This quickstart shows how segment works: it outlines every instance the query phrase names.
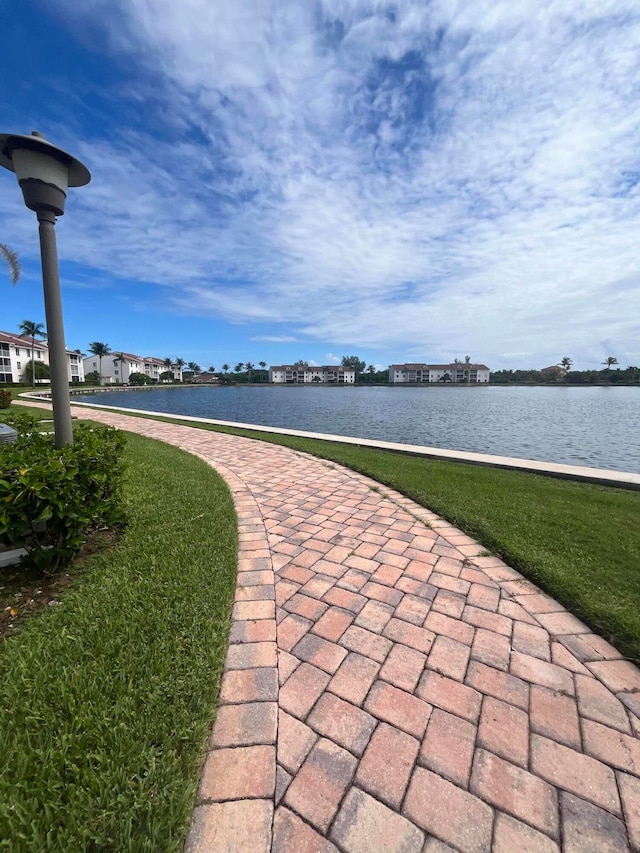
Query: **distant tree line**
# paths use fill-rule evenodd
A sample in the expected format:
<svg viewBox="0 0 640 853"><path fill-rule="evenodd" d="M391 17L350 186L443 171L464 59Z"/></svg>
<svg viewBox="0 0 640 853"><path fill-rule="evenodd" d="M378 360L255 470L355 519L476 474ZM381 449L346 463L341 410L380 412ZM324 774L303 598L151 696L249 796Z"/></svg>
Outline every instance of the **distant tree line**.
<svg viewBox="0 0 640 853"><path fill-rule="evenodd" d="M617 367L617 359L609 356L603 363L603 370L571 370L572 361L568 357L561 360L560 365L563 369L556 372L536 370L499 370L491 373L491 384L498 384L603 384L619 384L640 383L640 367L631 365L624 369Z"/></svg>

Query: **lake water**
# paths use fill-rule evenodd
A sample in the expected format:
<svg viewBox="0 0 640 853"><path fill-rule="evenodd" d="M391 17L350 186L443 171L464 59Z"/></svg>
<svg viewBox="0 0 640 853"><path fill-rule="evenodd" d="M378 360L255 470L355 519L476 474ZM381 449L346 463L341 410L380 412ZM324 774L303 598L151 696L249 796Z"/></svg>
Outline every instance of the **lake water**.
<svg viewBox="0 0 640 853"><path fill-rule="evenodd" d="M73 398L124 408L136 408L178 415L184 415L415 444L640 473L640 387L439 387L417 388L385 387L284 387L264 385L150 390L139 393L116 391Z"/></svg>

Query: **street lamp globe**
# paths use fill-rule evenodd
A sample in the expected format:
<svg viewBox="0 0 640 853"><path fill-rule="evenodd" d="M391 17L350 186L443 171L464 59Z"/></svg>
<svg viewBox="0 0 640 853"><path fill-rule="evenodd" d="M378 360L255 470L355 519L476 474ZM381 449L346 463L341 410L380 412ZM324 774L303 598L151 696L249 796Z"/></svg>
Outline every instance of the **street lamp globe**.
<svg viewBox="0 0 640 853"><path fill-rule="evenodd" d="M37 213L39 228L45 308L49 345L51 388L56 446L73 443L66 357L56 241L54 228L56 217L63 215L68 187L85 186L91 179L90 172L79 160L47 141L42 134L34 131L31 136L6 133L0 135L0 165L16 174L27 207Z"/></svg>

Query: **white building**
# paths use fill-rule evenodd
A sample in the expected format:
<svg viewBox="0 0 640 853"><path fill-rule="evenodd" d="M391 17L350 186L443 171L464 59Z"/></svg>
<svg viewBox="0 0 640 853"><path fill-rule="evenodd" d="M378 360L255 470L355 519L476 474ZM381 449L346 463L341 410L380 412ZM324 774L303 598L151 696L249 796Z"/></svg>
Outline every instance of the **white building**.
<svg viewBox="0 0 640 853"><path fill-rule="evenodd" d="M0 384L27 382L26 370L27 366L32 360L32 348L34 361L49 365L49 351L46 341L37 340L32 344L31 338L7 332L0 331ZM67 375L70 383L84 382L84 376L82 355L67 349ZM44 385L49 380L40 380Z"/></svg>
<svg viewBox="0 0 640 853"><path fill-rule="evenodd" d="M488 383L490 378L490 370L486 365L469 363L465 361L448 364L433 364L411 363L391 365L389 369L389 382L393 384L418 384L440 382L446 382L476 384Z"/></svg>
<svg viewBox="0 0 640 853"><path fill-rule="evenodd" d="M352 368L334 365L326 366L285 365L281 366L273 366L269 368L269 382L276 384L319 384L324 383L332 385L354 384L356 379L355 370Z"/></svg>
<svg viewBox="0 0 640 853"><path fill-rule="evenodd" d="M102 357L102 365L100 369L100 358L95 355L90 355L84 358L84 369L86 374L94 372L101 374L101 384L127 384L132 373L142 373L148 376L154 381L159 381L160 375L168 369L163 360L152 357L143 357L130 353L113 350L107 355ZM176 381L182 381L182 369L172 366L171 371Z"/></svg>

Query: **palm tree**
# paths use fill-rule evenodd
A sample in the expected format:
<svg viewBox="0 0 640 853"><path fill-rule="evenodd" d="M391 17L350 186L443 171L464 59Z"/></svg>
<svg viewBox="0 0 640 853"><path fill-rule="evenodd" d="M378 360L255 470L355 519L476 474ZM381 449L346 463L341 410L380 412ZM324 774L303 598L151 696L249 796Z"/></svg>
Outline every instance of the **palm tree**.
<svg viewBox="0 0 640 853"><path fill-rule="evenodd" d="M571 358L569 357L563 357L560 362L560 366L562 366L567 372L570 371L572 364L573 363Z"/></svg>
<svg viewBox="0 0 640 853"><path fill-rule="evenodd" d="M222 366L223 371L226 373L229 371L230 367L229 365L225 363Z"/></svg>
<svg viewBox="0 0 640 853"><path fill-rule="evenodd" d="M244 363L238 363L235 367L235 368L234 372L238 373L242 372L242 371L244 367Z"/></svg>
<svg viewBox="0 0 640 853"><path fill-rule="evenodd" d="M35 389L35 338L37 337L46 338L45 328L42 323L36 323L32 321L26 320L19 324L20 336L27 336L31 338L32 344L31 352L32 358L32 385Z"/></svg>
<svg viewBox="0 0 640 853"><path fill-rule="evenodd" d="M111 352L109 345L105 343L95 341L95 342L90 343L89 348L90 353L99 357L99 385L102 385L102 374L101 370L102 362L102 358L108 356Z"/></svg>
<svg viewBox="0 0 640 853"><path fill-rule="evenodd" d="M199 366L194 361L190 361L187 366L194 376L199 370Z"/></svg>
<svg viewBox="0 0 640 853"><path fill-rule="evenodd" d="M12 284L16 284L20 278L21 274L21 264L19 258L18 253L11 249L5 244L0 243L0 254L5 260L9 268L9 272Z"/></svg>
<svg viewBox="0 0 640 853"><path fill-rule="evenodd" d="M367 369L367 372L370 374L371 378L371 385L373 382L373 375L376 372L374 364L370 364Z"/></svg>
<svg viewBox="0 0 640 853"><path fill-rule="evenodd" d="M247 362L245 366L248 376L248 383L251 383L252 373L253 370L255 366L252 362Z"/></svg>
<svg viewBox="0 0 640 853"><path fill-rule="evenodd" d="M169 356L163 360L163 364L165 368L165 372L170 373L170 381L175 378L173 372L174 362Z"/></svg>
<svg viewBox="0 0 640 853"><path fill-rule="evenodd" d="M258 363L262 370L265 371L266 371L267 364L265 361L261 361ZM266 381L266 376L265 379L264 381Z"/></svg>
<svg viewBox="0 0 640 853"><path fill-rule="evenodd" d="M119 352L115 354L116 356L114 359L114 366L118 366L119 363L122 369L124 364L126 360L125 356L123 352ZM121 369L120 375L120 379L123 384L124 382L124 373Z"/></svg>
<svg viewBox="0 0 640 853"><path fill-rule="evenodd" d="M175 366L179 369L180 373L180 381L182 381L182 370L184 367L186 363L183 358L177 358L175 361Z"/></svg>
<svg viewBox="0 0 640 853"><path fill-rule="evenodd" d="M208 372L213 373L215 373L215 366L211 365L208 368Z"/></svg>
<svg viewBox="0 0 640 853"><path fill-rule="evenodd" d="M601 363L606 367L606 377L608 381L610 374L610 368L614 365L618 364L617 358L609 356L607 357L605 362Z"/></svg>

